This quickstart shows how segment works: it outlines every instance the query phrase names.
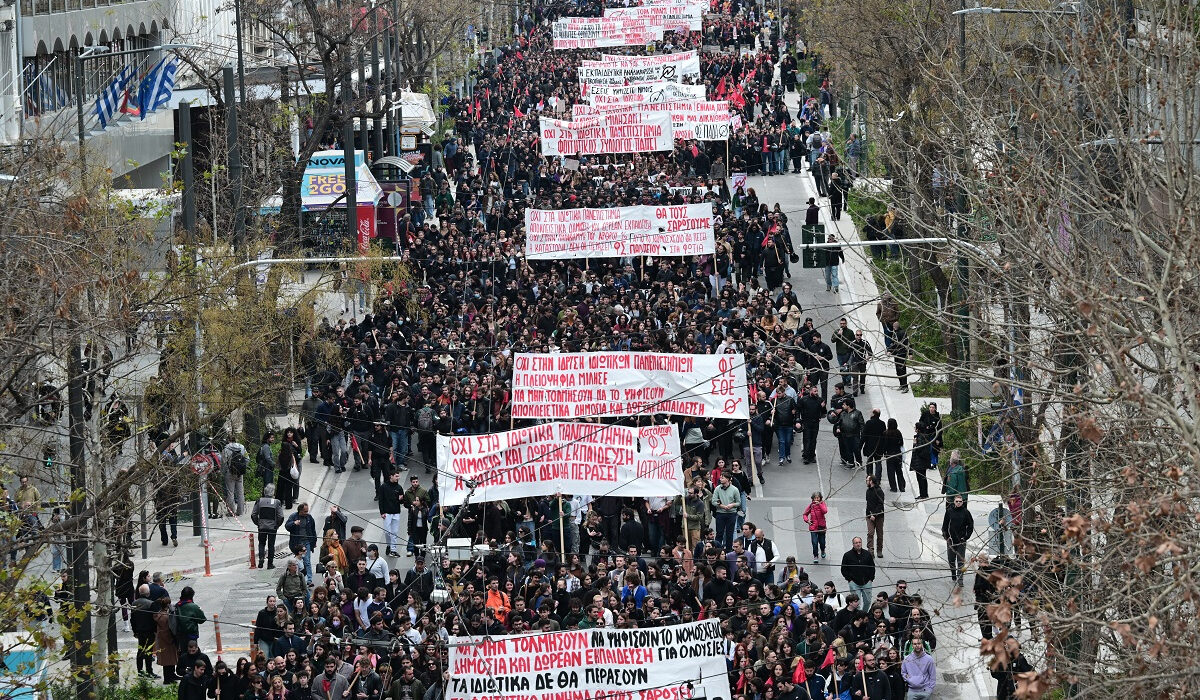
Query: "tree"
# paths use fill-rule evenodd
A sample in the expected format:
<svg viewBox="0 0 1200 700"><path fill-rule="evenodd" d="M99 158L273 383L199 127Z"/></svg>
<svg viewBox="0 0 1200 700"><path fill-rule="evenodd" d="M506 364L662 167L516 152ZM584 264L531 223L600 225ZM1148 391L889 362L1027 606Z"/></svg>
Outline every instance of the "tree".
<svg viewBox="0 0 1200 700"><path fill-rule="evenodd" d="M1015 611L1046 635L1038 672L1017 680L1020 697L1039 697L1055 684L1082 698L1185 697L1200 694L1200 673L1177 661L1200 643L1193 607L1198 590L1191 560L1200 540L1195 471L1200 451L1200 349L1195 308L1200 257L1197 87L1200 83L1199 20L1193 8L1174 3L1079 2L1079 13L971 16L964 21L965 44L952 40L959 21L945 4L930 6L923 22L899 22L911 56L943 57L952 46L963 45L965 70L949 59L897 64L920 75L919 101L895 122L870 124L872 142L892 163L893 187L887 198L917 237L951 237L953 244L925 250L925 264L941 267L953 283L961 281L954 262L964 254L970 266L970 303L982 322L972 339L980 350L967 370L978 381L995 382L1001 407L994 411L1012 441L1021 504L1017 567L994 578L1005 593L988 611L1003 632L981 648L992 665L1006 660L1004 637L1017 634ZM863 59L841 50L834 63L862 86L881 68L869 50ZM865 16L838 16L867 37L891 20L877 5ZM911 294L905 301L927 320L945 317L965 326L962 316ZM879 113L896 115L872 88ZM953 212L964 226L947 226ZM1008 475L995 487L1008 491ZM968 207L953 201L960 190Z"/></svg>
<svg viewBox="0 0 1200 700"><path fill-rule="evenodd" d="M177 246L171 230L165 239L156 236L168 208L123 197L107 173L80 166L73 151L52 143L30 143L21 157L0 164L18 179L5 183L5 208L0 214L0 248L8 272L0 280L7 311L0 352L6 388L0 396L0 439L5 459L0 476L25 475L43 491L42 500L73 509L61 521L46 527L30 527L39 503L0 504L0 560L11 563L0 577L0 613L6 630L41 648L54 648L41 620L48 584L30 566L45 548L65 541L82 540L95 558L95 596L69 607L61 619L64 642L92 649L99 680L110 670L107 631L113 610L112 563L131 546L130 516L147 502L159 499L164 484L188 486L186 466L159 457L167 447L239 413L283 389L270 353L313 326L310 291L289 299L273 288L269 294L234 294L238 281L237 258L229 250L207 248L204 267L192 266L192 249ZM77 482L65 447L67 386L74 377L81 382L86 479ZM78 621L92 618L95 636L80 638ZM169 401L143 396L149 385ZM170 201L171 191L165 188L158 201ZM78 349L82 362L69 359ZM178 453L191 454L182 443Z"/></svg>
<svg viewBox="0 0 1200 700"><path fill-rule="evenodd" d="M392 111L393 99L406 84L420 89L431 78L435 62L462 48L466 28L480 10L474 4L461 0L434 5L398 0L375 3L308 0L281 5L267 0L244 0L240 3L243 22L267 37L265 54L279 70L280 99L250 100L238 107L240 128L256 136L252 149L243 147L243 166L255 168L242 195L242 207L253 207L276 193L283 194L275 243L286 250L297 246L300 234L301 178L311 156L334 141L341 141L347 121L382 119ZM211 124L209 146L202 151L199 167L216 192L232 198L234 190L226 186L225 109L219 66L206 56L185 56L220 108L207 110ZM232 230L237 207L231 198L219 200L214 194L211 207L204 201L201 213L218 232ZM379 56L378 69L370 69L371 56ZM298 133L298 148L292 149L292 133Z"/></svg>

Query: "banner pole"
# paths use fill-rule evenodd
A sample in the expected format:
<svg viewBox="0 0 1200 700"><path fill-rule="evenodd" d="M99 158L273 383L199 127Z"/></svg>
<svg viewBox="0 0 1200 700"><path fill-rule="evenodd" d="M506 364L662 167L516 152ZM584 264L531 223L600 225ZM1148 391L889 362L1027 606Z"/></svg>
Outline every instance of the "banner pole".
<svg viewBox="0 0 1200 700"><path fill-rule="evenodd" d="M749 447L749 453L748 460L751 464L752 468L750 474L752 480L756 473L761 480L763 475L761 461L756 459L754 446L752 421L754 416L753 411L757 408L752 406L750 417L747 421L747 435Z"/></svg>
<svg viewBox="0 0 1200 700"><path fill-rule="evenodd" d="M563 517L563 501L561 493L557 494L558 506L558 519L560 542L560 553L562 556L562 563L566 563L566 551L565 528Z"/></svg>

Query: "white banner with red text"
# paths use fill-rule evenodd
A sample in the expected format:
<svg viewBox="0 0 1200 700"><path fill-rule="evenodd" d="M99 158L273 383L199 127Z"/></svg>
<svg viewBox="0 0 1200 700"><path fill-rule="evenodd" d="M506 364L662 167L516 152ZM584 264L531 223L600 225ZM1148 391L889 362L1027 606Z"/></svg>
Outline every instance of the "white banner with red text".
<svg viewBox="0 0 1200 700"><path fill-rule="evenodd" d="M525 257L532 260L602 258L633 256L668 257L710 254L716 250L712 204L707 203L669 206L651 206L643 205L616 208L548 210L525 209Z"/></svg>
<svg viewBox="0 0 1200 700"><path fill-rule="evenodd" d="M608 8L604 10L604 18L617 18L639 20L663 24L665 31L698 31L702 30L703 14L703 9L697 6L689 6L681 3L622 8Z"/></svg>
<svg viewBox="0 0 1200 700"><path fill-rule="evenodd" d="M718 418L745 419L749 417L748 394L744 356L740 354L704 355L631 352L596 352L541 354L523 353L515 354L512 393L512 417L563 420L592 417L668 414Z"/></svg>
<svg viewBox="0 0 1200 700"><path fill-rule="evenodd" d="M719 618L696 622L649 628L599 628L495 637L451 637L449 643L449 670L446 700L672 700L687 700L694 697L725 698L730 693L724 641Z"/></svg>
<svg viewBox="0 0 1200 700"><path fill-rule="evenodd" d="M437 480L441 504L448 506L462 505L470 495L471 502L486 502L532 496L563 494L628 497L670 497L684 493L678 427L671 424L638 428L587 423L558 422L539 425L496 434L437 436Z"/></svg>
<svg viewBox="0 0 1200 700"><path fill-rule="evenodd" d="M539 119L541 155L573 157L577 154L590 155L599 154L668 151L673 148L674 138L671 115L667 112L646 112L603 113L582 121L567 121L543 118Z"/></svg>
<svg viewBox="0 0 1200 700"><path fill-rule="evenodd" d="M585 85L582 90L582 97L594 106L615 107L634 106L642 104L694 101L703 101L707 95L705 85L690 85L666 81L653 81L646 83L633 83L626 85L603 84Z"/></svg>
<svg viewBox="0 0 1200 700"><path fill-rule="evenodd" d="M663 23L625 18L573 17L556 21L552 27L553 48L557 50L643 45L663 38L664 28Z"/></svg>
<svg viewBox="0 0 1200 700"><path fill-rule="evenodd" d="M701 140L728 140L731 133L729 105L727 101L683 101L664 103L648 103L630 105L612 104L589 105L583 104L572 105L572 119L579 120L612 116L619 113L632 112L643 114L669 113L671 119L674 138L682 140L694 139Z"/></svg>
<svg viewBox="0 0 1200 700"><path fill-rule="evenodd" d="M605 55L601 61L584 60L577 71L580 84L606 84L623 85L627 83L648 82L663 80L678 82L684 77L700 75L700 66L697 51L632 58Z"/></svg>

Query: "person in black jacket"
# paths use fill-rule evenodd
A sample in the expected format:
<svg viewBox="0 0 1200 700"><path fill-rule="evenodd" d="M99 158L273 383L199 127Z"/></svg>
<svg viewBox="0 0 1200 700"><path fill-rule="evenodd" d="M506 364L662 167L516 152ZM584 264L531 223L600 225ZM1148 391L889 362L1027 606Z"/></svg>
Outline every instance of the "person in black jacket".
<svg viewBox="0 0 1200 700"><path fill-rule="evenodd" d="M634 511L630 508L623 508L621 512L621 525L619 531L617 545L619 550L626 551L631 545L640 549L644 547L644 529L639 521L634 518Z"/></svg>
<svg viewBox="0 0 1200 700"><path fill-rule="evenodd" d="M879 669L875 654L868 650L863 659L863 670L857 675L855 686L863 686L863 694L853 696L877 700L900 700L892 694L891 680L885 672Z"/></svg>
<svg viewBox="0 0 1200 700"><path fill-rule="evenodd" d="M153 671L153 651L156 632L156 623L154 619L154 614L157 610L157 606L149 597L150 593L149 584L142 584L138 589L138 597L133 601L130 625L138 643L136 659L138 675L150 678L159 678Z"/></svg>
<svg viewBox="0 0 1200 700"><path fill-rule="evenodd" d="M386 534L387 555L398 556L395 552L395 547L399 537L399 530L400 516L403 510L402 504L404 493L403 488L400 483L400 474L398 471L390 474L387 482L381 485L378 496L380 514L384 521L384 527Z"/></svg>
<svg viewBox="0 0 1200 700"><path fill-rule="evenodd" d="M881 445L883 456L886 462L889 487L891 492L904 492L906 488L903 466L903 460L904 442L902 433L898 430L898 424L896 418L890 418L882 438Z"/></svg>
<svg viewBox="0 0 1200 700"><path fill-rule="evenodd" d="M416 594L424 601L428 603L434 588L433 572L425 567L425 558L420 556L415 559L415 566L406 573L404 580L404 587Z"/></svg>
<svg viewBox="0 0 1200 700"><path fill-rule="evenodd" d="M207 700L208 690L213 687L213 677L209 672L207 662L197 659L191 664L190 672L183 674L178 687L178 700Z"/></svg>
<svg viewBox="0 0 1200 700"><path fill-rule="evenodd" d="M864 549L862 538L856 536L852 541L852 549L847 551L843 556L840 569L841 576L849 583L851 591L857 593L861 600L872 601L872 583L875 577L876 571L874 559L870 551Z"/></svg>
<svg viewBox="0 0 1200 700"><path fill-rule="evenodd" d="M266 599L266 605L257 615L254 630L254 638L258 647L265 654L271 654L274 642L283 635L283 629L278 625L276 617L277 609L277 599L275 595L269 595Z"/></svg>
<svg viewBox="0 0 1200 700"><path fill-rule="evenodd" d="M887 427L880 417L880 410L876 408L871 410L871 416L865 421L861 436L861 450L866 463L866 471L868 475L874 476L877 483L882 481L882 468L884 452L883 445L884 434Z"/></svg>
<svg viewBox="0 0 1200 700"><path fill-rule="evenodd" d="M947 545L947 556L952 578L957 587L961 587L963 571L965 564L966 545L974 531L973 517L967 507L961 494L955 496L954 503L945 513L941 530Z"/></svg>
<svg viewBox="0 0 1200 700"><path fill-rule="evenodd" d="M867 475L866 480L867 487L866 494L866 508L867 530L866 548L868 552L874 551L877 558L882 558L883 546L883 535L885 500L885 496L877 478L873 475Z"/></svg>
<svg viewBox="0 0 1200 700"><path fill-rule="evenodd" d="M406 463L410 447L410 430L412 422L412 411L408 403L409 397L405 391L397 391L392 394L391 400L385 408L384 413L391 439L391 456L394 467L398 470L403 470L407 469ZM426 464L426 473L430 473L430 467Z"/></svg>
<svg viewBox="0 0 1200 700"><path fill-rule="evenodd" d="M389 476L392 471L399 471L393 469L391 438L383 421L377 421L373 426L368 438L364 443L360 443L360 449L365 451L376 494L378 494L380 486Z"/></svg>
<svg viewBox="0 0 1200 700"><path fill-rule="evenodd" d="M834 357L832 350L823 342L820 332L813 332L812 341L806 352L806 359L802 360L809 373L809 379L815 385L819 385L821 390L821 397L822 401L828 400L828 381L830 364Z"/></svg>
<svg viewBox="0 0 1200 700"><path fill-rule="evenodd" d="M802 464L811 464L816 462L816 442L821 420L825 417L825 400L819 396L817 387L811 386L807 395L799 400L799 421L802 431Z"/></svg>
<svg viewBox="0 0 1200 700"><path fill-rule="evenodd" d="M907 370L907 362L910 352L909 338L907 332L901 326L898 320L892 324L892 341L888 349L893 356L899 383L899 390L903 393L908 393Z"/></svg>
<svg viewBox="0 0 1200 700"><path fill-rule="evenodd" d="M982 639L992 639L993 635L992 623L987 611L988 605L995 601L997 593L996 585L991 578L998 568L990 562L987 553L982 553L976 558L977 566L973 587L977 619L981 633Z"/></svg>
<svg viewBox="0 0 1200 700"><path fill-rule="evenodd" d="M1006 649L1009 660L990 672L992 677L997 680L996 700L1010 700L1017 697L1015 677L1016 674L1032 672L1034 669L1021 652L1020 643L1015 637L1009 637L1005 642Z"/></svg>

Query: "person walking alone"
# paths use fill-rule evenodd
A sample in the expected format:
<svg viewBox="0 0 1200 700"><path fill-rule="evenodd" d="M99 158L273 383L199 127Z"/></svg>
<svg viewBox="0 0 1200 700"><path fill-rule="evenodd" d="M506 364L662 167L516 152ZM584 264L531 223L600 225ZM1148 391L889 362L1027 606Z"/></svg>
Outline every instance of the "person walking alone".
<svg viewBox="0 0 1200 700"><path fill-rule="evenodd" d="M263 568L265 561L267 569L274 568L274 560L277 532L283 521L283 513L282 502L274 497L276 486L272 483L267 483L262 490L262 496L254 504L251 515L251 520L258 528L258 568Z"/></svg>
<svg viewBox="0 0 1200 700"><path fill-rule="evenodd" d="M806 508L803 514L803 521L808 524L813 556L813 564L818 564L818 551L820 559L826 557L826 542L827 524L826 517L828 513L828 507L820 491L812 492L810 504Z"/></svg>
<svg viewBox="0 0 1200 700"><path fill-rule="evenodd" d="M893 357L899 384L899 390L903 393L908 393L907 364L911 348L910 347L908 334L897 320L892 325L892 342L889 349Z"/></svg>
<svg viewBox="0 0 1200 700"><path fill-rule="evenodd" d="M883 558L883 534L885 503L885 496L877 477L869 474L866 478L867 489L866 494L866 511L867 527L866 548L868 552L874 551L876 558Z"/></svg>
<svg viewBox="0 0 1200 700"><path fill-rule="evenodd" d="M953 582L958 589L962 586L962 581L967 543L974 532L973 516L968 510L962 495L956 495L952 506L948 508L943 518L942 533L947 545L947 556Z"/></svg>

